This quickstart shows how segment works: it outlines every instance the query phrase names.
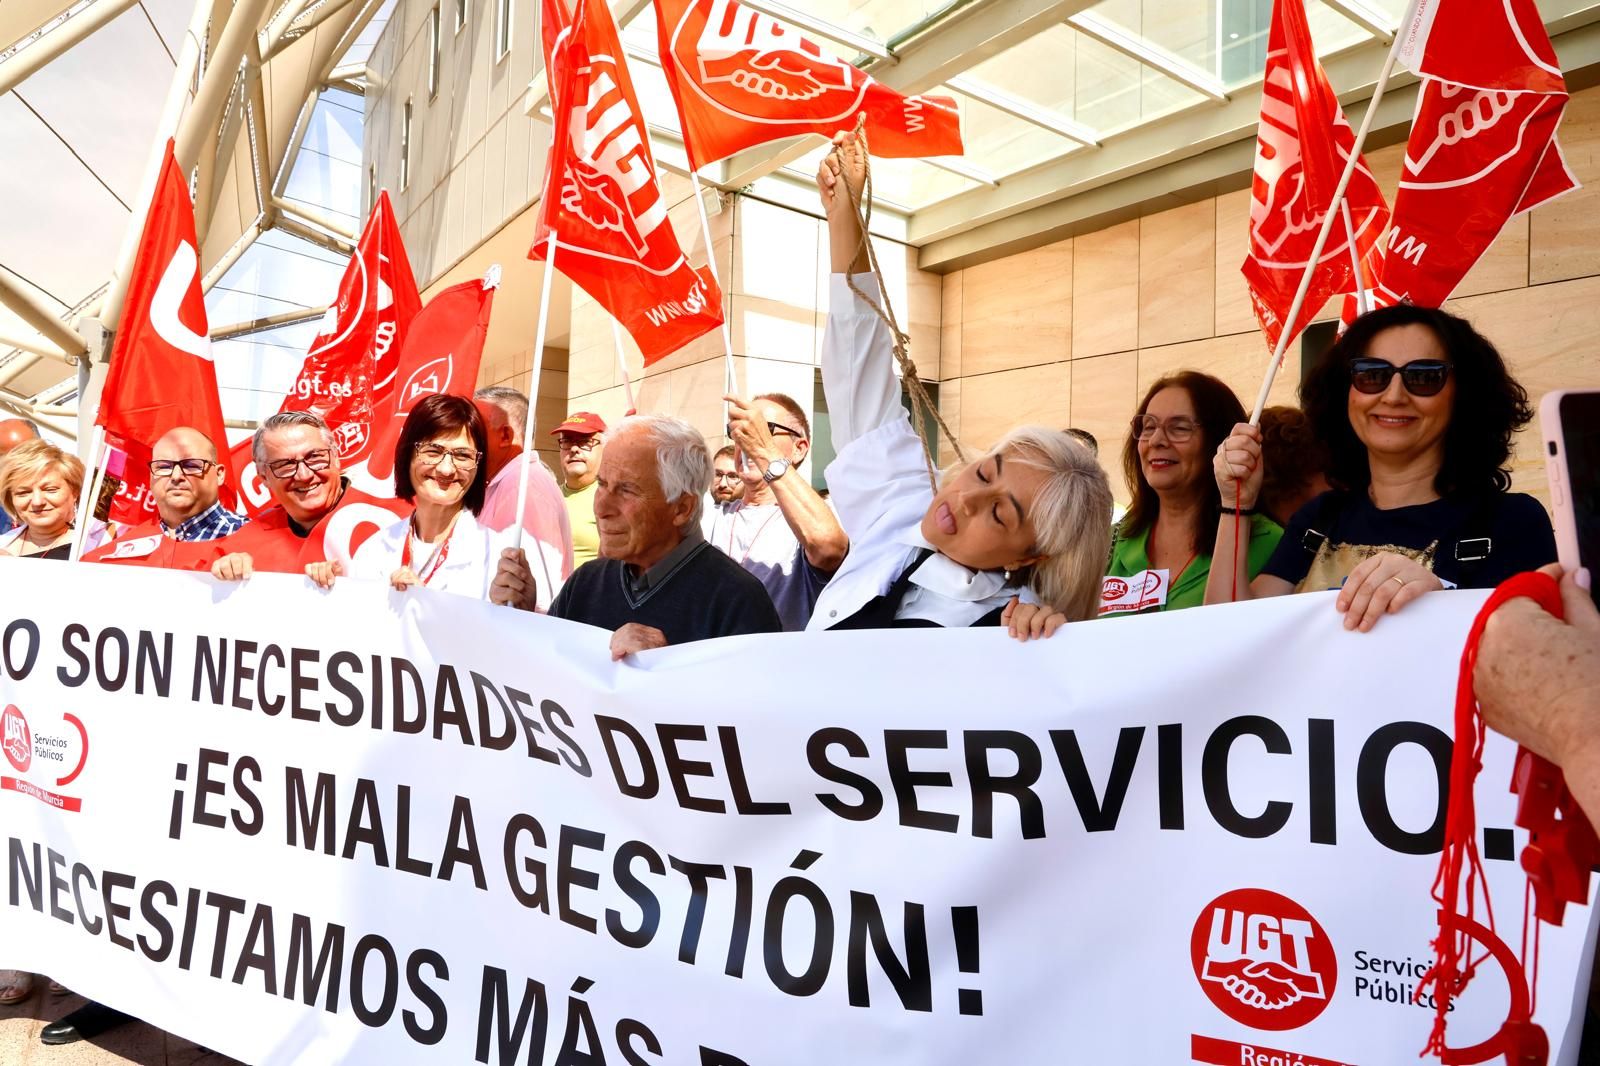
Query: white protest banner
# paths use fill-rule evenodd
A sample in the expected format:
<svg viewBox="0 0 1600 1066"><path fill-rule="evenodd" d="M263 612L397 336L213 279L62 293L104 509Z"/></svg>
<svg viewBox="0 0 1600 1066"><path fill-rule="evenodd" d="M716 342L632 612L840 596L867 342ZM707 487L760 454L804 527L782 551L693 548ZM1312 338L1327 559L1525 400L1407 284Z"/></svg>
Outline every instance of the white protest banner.
<svg viewBox="0 0 1600 1066"><path fill-rule="evenodd" d="M1457 651L1483 593L1433 593L1368 634L1345 633L1327 594L1067 627L1051 640L1020 645L991 630L786 634L701 643L612 664L604 632L438 594L347 581L323 595L298 578L264 574L233 588L191 575L11 562L0 621L0 834L8 884L0 914L0 964L31 969L214 1049L253 1062L636 1064L1379 1064L1417 1061L1433 1012L1409 999L1429 963ZM1593 913L1576 907L1543 934L1537 1018L1552 1036L1553 1064L1575 1062ZM1476 801L1501 937L1516 946L1523 888L1507 784L1512 746L1491 741ZM1451 1012L1450 1044L1473 1044L1496 1031L1509 1005L1507 979L1489 964Z"/></svg>

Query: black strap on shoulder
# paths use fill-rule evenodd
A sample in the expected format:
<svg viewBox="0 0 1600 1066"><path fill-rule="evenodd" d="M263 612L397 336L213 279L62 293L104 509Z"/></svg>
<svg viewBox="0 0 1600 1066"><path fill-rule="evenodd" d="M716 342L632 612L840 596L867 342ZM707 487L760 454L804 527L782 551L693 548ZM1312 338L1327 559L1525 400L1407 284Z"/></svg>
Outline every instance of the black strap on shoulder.
<svg viewBox="0 0 1600 1066"><path fill-rule="evenodd" d="M1345 492L1334 490L1325 494L1317 521L1326 528L1326 532L1308 527L1302 537L1301 546L1310 555L1315 556L1324 544L1330 540L1347 502Z"/></svg>
<svg viewBox="0 0 1600 1066"><path fill-rule="evenodd" d="M1493 540L1489 534L1493 527L1493 520L1501 502L1499 493L1492 493L1472 499L1451 551L1451 558L1464 573L1474 570L1489 559L1493 551Z"/></svg>

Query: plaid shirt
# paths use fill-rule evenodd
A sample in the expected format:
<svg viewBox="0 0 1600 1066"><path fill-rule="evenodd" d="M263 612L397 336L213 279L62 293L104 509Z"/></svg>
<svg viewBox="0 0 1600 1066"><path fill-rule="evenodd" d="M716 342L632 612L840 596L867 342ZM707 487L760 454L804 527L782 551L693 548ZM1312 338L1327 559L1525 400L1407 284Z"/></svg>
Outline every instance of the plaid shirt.
<svg viewBox="0 0 1600 1066"><path fill-rule="evenodd" d="M208 509L187 519L174 528L162 521L161 525L164 532L178 541L186 542L215 540L232 534L247 522L246 517L225 510L219 501Z"/></svg>

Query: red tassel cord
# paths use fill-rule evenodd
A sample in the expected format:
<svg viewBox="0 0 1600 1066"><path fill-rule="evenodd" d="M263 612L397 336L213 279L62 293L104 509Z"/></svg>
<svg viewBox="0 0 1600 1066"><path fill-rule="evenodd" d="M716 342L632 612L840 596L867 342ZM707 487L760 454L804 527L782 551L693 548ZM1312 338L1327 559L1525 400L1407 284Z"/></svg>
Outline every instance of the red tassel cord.
<svg viewBox="0 0 1600 1066"><path fill-rule="evenodd" d="M1443 848L1431 895L1439 906L1439 935L1434 941L1435 963L1419 984L1415 1002L1432 987L1437 1014L1423 1055L1436 1054L1444 1064L1474 1064L1502 1055L1512 1066L1544 1066L1550 1053L1546 1034L1533 1021L1538 963L1538 921L1561 925L1566 903L1587 901L1589 871L1600 858L1600 845L1556 767L1526 749L1518 749L1511 789L1519 797L1516 824L1530 833L1522 858L1532 904L1530 916L1526 901L1520 961L1497 934L1477 840L1474 787L1482 765L1485 730L1472 683L1479 645L1488 618L1505 602L1526 595L1558 618L1563 614L1557 582L1544 574L1524 573L1503 583L1485 604L1472 625L1461 660L1455 715L1456 729ZM1491 1038L1469 1048L1449 1048L1445 1041L1446 1019L1452 999L1464 990L1480 964L1492 958L1504 971L1511 990L1511 1009L1506 1023ZM1473 959L1474 942L1483 946L1485 954ZM1484 921L1476 921L1481 893Z"/></svg>

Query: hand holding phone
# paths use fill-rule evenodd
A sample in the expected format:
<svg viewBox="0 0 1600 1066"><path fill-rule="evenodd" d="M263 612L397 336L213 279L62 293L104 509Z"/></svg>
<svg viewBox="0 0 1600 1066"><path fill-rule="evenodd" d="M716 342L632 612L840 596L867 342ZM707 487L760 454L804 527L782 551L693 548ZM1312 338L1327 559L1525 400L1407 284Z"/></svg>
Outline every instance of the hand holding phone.
<svg viewBox="0 0 1600 1066"><path fill-rule="evenodd" d="M1569 572L1585 567L1593 574L1600 570L1600 390L1563 390L1547 394L1540 403L1540 423L1545 445L1550 494L1560 564ZM1599 585L1590 594L1600 598Z"/></svg>

